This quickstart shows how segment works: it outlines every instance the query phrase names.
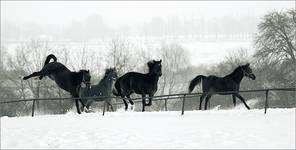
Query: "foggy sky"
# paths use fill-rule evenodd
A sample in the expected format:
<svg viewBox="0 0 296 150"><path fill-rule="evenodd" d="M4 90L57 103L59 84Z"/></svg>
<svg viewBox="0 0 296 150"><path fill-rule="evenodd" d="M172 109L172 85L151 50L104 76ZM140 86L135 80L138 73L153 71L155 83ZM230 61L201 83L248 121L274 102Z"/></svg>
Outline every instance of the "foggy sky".
<svg viewBox="0 0 296 150"><path fill-rule="evenodd" d="M12 30L20 28L21 29L28 26L32 26L32 30L27 31L26 33L33 34L36 24L44 30L46 30L50 33L60 33L60 30L67 30L72 25L86 20L88 16L97 15L102 19L106 27L127 29L121 27L128 26L132 29L139 28L139 25L147 23L157 16L164 20L168 20L168 18L176 16L180 18L201 17L210 20L215 20L230 16L239 19L243 16L249 16L258 20L268 13L275 10L279 11L283 11L287 9L295 8L295 1L207 1L163 1L159 2L155 1L112 1L108 2L104 1L45 1L41 2L35 1L1 1L1 41L6 41L3 38L7 31L3 30L7 22L11 25L16 26ZM218 62L230 51L239 48L244 48L252 50L252 40L239 43L221 43L217 42L213 44L202 43L194 44L191 43L184 46L186 48L191 52L191 64L200 64L206 62ZM250 26L249 28L256 28L255 25L259 22L253 22L254 26ZM80 37L83 32L78 31ZM247 23L253 20L245 20ZM208 24L215 24L215 22L211 22ZM112 33L117 31L115 30L111 30Z"/></svg>
<svg viewBox="0 0 296 150"><path fill-rule="evenodd" d="M281 10L287 8L294 8L294 1L241 1L237 2L233 1L189 1L185 2L179 1L174 1L168 2L164 1L160 2L152 1L142 1L138 2L134 1L112 1L108 2L104 1L61 1L63 2L55 1L46 1L42 2L34 1L1 1L1 23L6 20L18 22L34 22L43 25L56 25L63 26L74 20L82 20L92 14L97 14L101 16L108 25L116 27L117 26L126 24L132 26L138 24L136 23L144 22L156 16L164 17L173 16L203 16L207 18L219 18L225 16L231 16L250 15L261 16L269 11L276 10Z"/></svg>

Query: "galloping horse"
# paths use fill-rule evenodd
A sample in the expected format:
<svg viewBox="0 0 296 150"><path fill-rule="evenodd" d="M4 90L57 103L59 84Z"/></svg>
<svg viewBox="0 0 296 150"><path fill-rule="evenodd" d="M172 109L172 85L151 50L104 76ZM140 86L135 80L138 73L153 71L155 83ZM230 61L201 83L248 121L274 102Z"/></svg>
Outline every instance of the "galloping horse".
<svg viewBox="0 0 296 150"><path fill-rule="evenodd" d="M151 106L152 104L152 99L151 97L155 94L157 90L157 86L159 78L162 74L162 71L161 60L159 61L152 60L147 63L149 69L149 73L145 74L134 72L129 72L125 74L116 80L115 85L115 89L113 90L113 94L117 96L121 96L125 105L125 110L129 109L128 108L128 105L125 99L126 96L127 98L131 104L132 105L134 104L130 97L131 94L134 93L142 95L142 111L145 111L145 106ZM149 96L149 102L147 105L145 101L147 93Z"/></svg>
<svg viewBox="0 0 296 150"><path fill-rule="evenodd" d="M49 54L46 59L43 67L40 71L36 72L24 77L23 80L26 80L32 77L39 76L40 81L44 76L48 76L50 79L54 80L59 87L70 93L73 98L77 98L79 97L77 89L81 86L90 86L90 81L91 77L89 71L90 70L81 70L78 72L72 72L66 67L62 64L58 62L57 63L57 59L53 54ZM75 99L76 107L79 114L81 113L79 109L78 99ZM79 100L84 107L83 103L80 98ZM52 59L55 60L52 62L48 62Z"/></svg>
<svg viewBox="0 0 296 150"><path fill-rule="evenodd" d="M107 98L104 98L108 105L107 106L107 111L109 110L109 106L110 106L112 111L113 111L113 108L110 102L111 102L111 98L110 97L112 93L112 89L113 81L114 81L118 78L115 68L108 68L110 69L106 69L104 77L100 81L97 85L91 85L91 87L90 89L86 87L81 87L79 91L79 96L82 97L87 97L102 96ZM89 110L89 108L93 102L94 101L102 101L102 99L98 99L88 98L90 99L81 98L82 101L85 105L87 110ZM84 108L83 109L84 111Z"/></svg>
<svg viewBox="0 0 296 150"><path fill-rule="evenodd" d="M196 76L190 83L189 88L189 93L190 91L191 93L195 86L201 82L203 94L201 95L200 100L199 110L201 110L201 105L204 98L206 97L205 106L205 111L207 108L207 104L210 99L215 93L216 92L224 92L226 93L218 93L221 95L228 95L232 94L233 101L234 107L236 104L236 97L240 99L244 104L247 109L250 109L248 105L246 103L243 97L238 93L240 86L240 81L241 83L243 77L245 76L250 78L255 81L256 77L253 73L249 63L245 65L239 66L231 73L230 74L223 77L219 77L212 75L205 77L207 76L200 75ZM227 92L231 92L229 91L234 91L234 93L227 93Z"/></svg>

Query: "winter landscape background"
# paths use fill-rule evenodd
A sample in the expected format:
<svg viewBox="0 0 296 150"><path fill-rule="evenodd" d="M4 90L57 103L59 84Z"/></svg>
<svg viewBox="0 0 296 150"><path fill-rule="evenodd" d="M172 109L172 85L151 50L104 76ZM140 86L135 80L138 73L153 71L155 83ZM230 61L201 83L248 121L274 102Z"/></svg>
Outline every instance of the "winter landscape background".
<svg viewBox="0 0 296 150"><path fill-rule="evenodd" d="M198 74L224 76L232 72L237 66L249 62L257 80L243 79L240 90L296 87L296 48L296 21L295 1L189 1L185 2L177 1L147 1L137 2L133 1L111 2L54 1L38 2L1 1L1 38L0 61L0 101L17 99L70 97L70 95L62 90L49 78L23 81L21 77L41 69L48 54L55 54L58 60L71 70L90 69L93 84L97 84L104 74L106 68L115 66L120 76L129 71L147 72L147 61L154 59L162 59L163 76L159 80L157 95L187 92L190 80ZM105 117L101 116L102 103L97 102L93 109L95 113L76 115L74 103L70 100L36 101L36 117L30 118L32 102L21 102L0 105L1 127L1 148L190 148L295 148L295 92L273 91L269 93L270 112L265 116L262 109L265 101L265 92L241 93L252 110L248 111L242 106L233 107L231 96L214 96L211 100L209 111L197 111L199 98L186 99L185 116L179 116L182 100L168 100L168 112L164 112L165 108L164 101L154 101L152 106L146 108L148 112L140 113L141 105L137 103L132 111L124 112L121 105L115 106L116 112L108 112ZM195 92L201 92L200 87L196 87ZM122 102L115 99L111 102Z"/></svg>

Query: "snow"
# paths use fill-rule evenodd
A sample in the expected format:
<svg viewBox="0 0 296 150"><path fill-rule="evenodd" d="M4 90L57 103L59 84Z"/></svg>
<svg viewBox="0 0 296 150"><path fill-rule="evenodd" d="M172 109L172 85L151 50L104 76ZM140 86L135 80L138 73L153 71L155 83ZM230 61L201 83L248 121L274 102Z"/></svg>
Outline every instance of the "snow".
<svg viewBox="0 0 296 150"><path fill-rule="evenodd" d="M139 148L156 148L160 149L193 148L233 148L237 149L246 148L261 148L276 149L280 148L291 149L295 149L295 108L291 109L268 109L266 116L263 109L248 110L244 109L220 110L196 111L186 111L182 117L180 111L160 112L139 112L127 111L107 112L103 117L101 112L84 114L79 115L72 112L65 115L46 115L31 117L16 117L12 118L6 117L1 117L1 148L5 149L12 148L16 149L57 148L81 148L85 149L90 148L109 148L118 148L122 149Z"/></svg>

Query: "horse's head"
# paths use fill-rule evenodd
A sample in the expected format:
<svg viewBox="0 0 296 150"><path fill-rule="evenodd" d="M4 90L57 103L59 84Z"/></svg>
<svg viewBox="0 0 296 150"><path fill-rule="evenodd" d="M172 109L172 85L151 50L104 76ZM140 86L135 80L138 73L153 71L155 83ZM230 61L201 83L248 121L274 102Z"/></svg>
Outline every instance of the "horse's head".
<svg viewBox="0 0 296 150"><path fill-rule="evenodd" d="M90 83L91 79L91 76L89 72L89 70L81 70L79 71L82 75L82 81L81 82L85 84L87 87L90 86L91 82Z"/></svg>
<svg viewBox="0 0 296 150"><path fill-rule="evenodd" d="M247 77L252 79L253 80L257 79L256 78L256 77L252 71L251 67L250 69L250 64L248 63L245 65L241 66L241 69L243 73L243 75Z"/></svg>
<svg viewBox="0 0 296 150"><path fill-rule="evenodd" d="M159 76L163 75L162 74L162 65L161 64L162 60L158 61L152 60L153 61L149 61L147 64L149 68L149 73L158 75Z"/></svg>
<svg viewBox="0 0 296 150"><path fill-rule="evenodd" d="M109 68L105 70L105 75L108 79L109 80L116 80L118 77L117 73L115 68Z"/></svg>

